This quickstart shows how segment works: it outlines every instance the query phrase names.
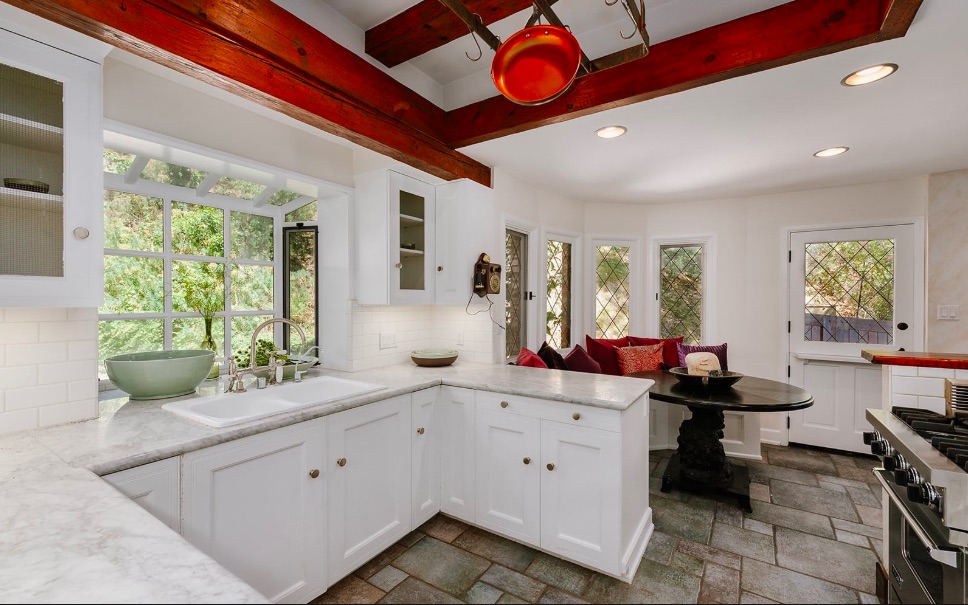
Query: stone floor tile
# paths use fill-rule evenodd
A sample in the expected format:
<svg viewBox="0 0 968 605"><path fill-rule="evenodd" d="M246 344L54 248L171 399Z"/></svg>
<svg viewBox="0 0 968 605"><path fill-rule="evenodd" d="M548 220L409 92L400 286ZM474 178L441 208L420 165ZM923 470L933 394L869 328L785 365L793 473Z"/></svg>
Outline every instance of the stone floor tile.
<svg viewBox="0 0 968 605"><path fill-rule="evenodd" d="M715 522L731 525L738 527L742 527L743 519L743 511L736 506L735 502L720 502L717 506L715 517Z"/></svg>
<svg viewBox="0 0 968 605"><path fill-rule="evenodd" d="M861 487L867 487L870 485L865 482L852 479L848 479L843 477L831 475L818 474L817 477L818 481L846 486Z"/></svg>
<svg viewBox="0 0 968 605"><path fill-rule="evenodd" d="M435 587L450 593L458 595L465 593L475 582L480 575L492 564L480 557L428 536L422 539L407 551L394 560L395 567Z"/></svg>
<svg viewBox="0 0 968 605"><path fill-rule="evenodd" d="M738 570L741 569L742 557L734 553L728 552L703 544L696 543L691 541L680 541L677 549L681 552L702 559L707 562L711 562Z"/></svg>
<svg viewBox="0 0 968 605"><path fill-rule="evenodd" d="M649 462L649 471L650 475L656 468L658 464L658 463L655 459L651 459Z"/></svg>
<svg viewBox="0 0 968 605"><path fill-rule="evenodd" d="M835 518L831 518L830 521L835 529L842 530L862 535L873 538L882 538L882 531L880 528L847 521ZM794 527L793 529L798 529Z"/></svg>
<svg viewBox="0 0 968 605"><path fill-rule="evenodd" d="M365 580L388 565L391 561L404 552L406 552L406 548L398 543L391 546L362 566L353 573L355 575Z"/></svg>
<svg viewBox="0 0 968 605"><path fill-rule="evenodd" d="M376 603L385 595L384 591L371 585L354 575L349 575L332 586L322 595L313 600L312 604L344 604L371 604Z"/></svg>
<svg viewBox="0 0 968 605"><path fill-rule="evenodd" d="M645 551L644 557L664 564L668 563L679 541L677 537L671 536L655 529L652 535Z"/></svg>
<svg viewBox="0 0 968 605"><path fill-rule="evenodd" d="M502 591L498 589L481 582L477 582L462 596L461 600L470 604L495 604L502 594Z"/></svg>
<svg viewBox="0 0 968 605"><path fill-rule="evenodd" d="M879 598L874 594L859 592L858 595L861 603L868 604L880 604L881 602Z"/></svg>
<svg viewBox="0 0 968 605"><path fill-rule="evenodd" d="M794 571L748 558L744 558L741 579L741 589L764 596L776 602L793 603L856 603L858 599L856 592L852 589ZM873 576L871 567L868 574Z"/></svg>
<svg viewBox="0 0 968 605"><path fill-rule="evenodd" d="M883 551L883 540L878 538L868 538L871 543L871 547L877 556L879 560L883 563L883 559L882 555Z"/></svg>
<svg viewBox="0 0 968 605"><path fill-rule="evenodd" d="M552 556L540 552L524 573L529 576L547 584L577 595L582 594L591 579L594 572L588 569ZM654 532L645 556L655 543L660 542L666 538L670 555L666 555L667 561L675 547L675 543L670 537ZM662 537L657 539L657 535Z"/></svg>
<svg viewBox="0 0 968 605"><path fill-rule="evenodd" d="M818 482L818 486L823 489L842 493L846 493L846 488L844 485L830 482L820 479Z"/></svg>
<svg viewBox="0 0 968 605"><path fill-rule="evenodd" d="M453 545L517 571L524 571L537 555L537 551L529 547L479 529L471 527L464 532L453 541Z"/></svg>
<svg viewBox="0 0 968 605"><path fill-rule="evenodd" d="M834 538L834 534L829 517L819 514L764 502L752 501L753 513L747 513L747 517L777 526L789 527L824 537Z"/></svg>
<svg viewBox="0 0 968 605"><path fill-rule="evenodd" d="M866 548L869 547L869 539L863 536L842 530L835 530L837 540L849 544Z"/></svg>
<svg viewBox="0 0 968 605"><path fill-rule="evenodd" d="M588 602L572 594L563 591L553 586L549 586L538 602L542 604L587 604Z"/></svg>
<svg viewBox="0 0 968 605"><path fill-rule="evenodd" d="M653 510L653 520L655 528L665 533L688 539L696 542L707 543L714 519L714 508L698 506L704 501L697 499L693 499L681 502L662 496L657 496L650 499ZM716 502L710 501L714 507Z"/></svg>
<svg viewBox="0 0 968 605"><path fill-rule="evenodd" d="M766 502L770 502L771 500L770 488L768 484L753 482L750 483L750 497L753 499Z"/></svg>
<svg viewBox="0 0 968 605"><path fill-rule="evenodd" d="M858 460L862 460L860 458L844 454L829 453L828 454L835 465L843 465L856 466Z"/></svg>
<svg viewBox="0 0 968 605"><path fill-rule="evenodd" d="M872 508L881 509L881 501L867 486L861 487L845 486L848 494L855 505Z"/></svg>
<svg viewBox="0 0 968 605"><path fill-rule="evenodd" d="M744 518L743 528L767 535L773 535L773 525L751 518Z"/></svg>
<svg viewBox="0 0 968 605"><path fill-rule="evenodd" d="M657 458L655 467L650 471L650 477L654 477L661 478L665 471L668 465L669 458Z"/></svg>
<svg viewBox="0 0 968 605"><path fill-rule="evenodd" d="M528 602L508 593L504 593L498 600L497 603L502 604L524 604Z"/></svg>
<svg viewBox="0 0 968 605"><path fill-rule="evenodd" d="M774 504L787 507L852 521L859 521L858 515L848 497L845 493L832 492L827 490L774 479L771 483L772 499Z"/></svg>
<svg viewBox="0 0 968 605"><path fill-rule="evenodd" d="M406 548L410 547L420 540L425 536L422 532L418 530L414 530L396 542Z"/></svg>
<svg viewBox="0 0 968 605"><path fill-rule="evenodd" d="M828 454L818 452L804 448L789 447L781 449L774 449L769 451L769 462L771 466L780 466L813 473L838 474L836 466Z"/></svg>
<svg viewBox="0 0 968 605"><path fill-rule="evenodd" d="M419 530L426 534L444 542L450 543L469 527L466 523L451 518L441 514L437 514L421 526Z"/></svg>
<svg viewBox="0 0 968 605"><path fill-rule="evenodd" d="M494 563L480 578L481 581L522 599L527 602L535 603L547 586L545 584L515 571Z"/></svg>
<svg viewBox="0 0 968 605"><path fill-rule="evenodd" d="M877 484L877 479L869 469L864 469L853 467L848 467L844 466L838 468L836 474L841 477L871 484Z"/></svg>
<svg viewBox="0 0 968 605"><path fill-rule="evenodd" d="M704 571L699 598L709 601L716 601L722 603L737 603L739 599L740 585L740 571L712 563L707 563Z"/></svg>
<svg viewBox="0 0 968 605"><path fill-rule="evenodd" d="M640 601L627 601L630 602L653 603L692 603L697 601L701 583L701 579L664 565L648 560L643 560L633 580L633 585L641 586L643 590L647 592L647 596Z"/></svg>
<svg viewBox="0 0 968 605"><path fill-rule="evenodd" d="M883 515L882 510L879 506L875 508L866 506L856 505L855 507L862 523L869 526L877 528L881 528L883 523Z"/></svg>
<svg viewBox="0 0 968 605"><path fill-rule="evenodd" d="M721 524L716 524L713 529L710 546L738 554L744 557L749 557L770 563L775 563L774 548L774 540L772 535L766 535L753 531Z"/></svg>
<svg viewBox="0 0 968 605"><path fill-rule="evenodd" d="M816 487L818 484L817 475L813 473L779 466L773 466L766 464L750 461L747 465L749 472L751 482L764 483L768 483L770 479L778 479L795 483Z"/></svg>
<svg viewBox="0 0 968 605"><path fill-rule="evenodd" d="M368 582L385 592L389 592L391 590L408 577L405 573L395 568L390 564L369 578Z"/></svg>
<svg viewBox="0 0 968 605"><path fill-rule="evenodd" d="M742 591L739 602L743 604L776 604L778 602L747 591Z"/></svg>
<svg viewBox="0 0 968 605"><path fill-rule="evenodd" d="M676 551L669 562L668 566L694 576L700 577L703 573L704 567L704 561L700 558L684 553L680 551Z"/></svg>
<svg viewBox="0 0 968 605"><path fill-rule="evenodd" d="M871 549L819 537L785 528L778 528L776 532L776 542L777 562L779 566L862 591L875 592L875 570L876 556Z"/></svg>
<svg viewBox="0 0 968 605"><path fill-rule="evenodd" d="M418 603L429 605L442 604L460 604L460 600L438 589L428 585L412 577L408 577L378 602L383 603L411 604Z"/></svg>
<svg viewBox="0 0 968 605"><path fill-rule="evenodd" d="M611 604L644 603L653 597L641 583L634 582L631 584L602 574L594 573L582 597L590 603ZM639 569L649 561L643 560Z"/></svg>

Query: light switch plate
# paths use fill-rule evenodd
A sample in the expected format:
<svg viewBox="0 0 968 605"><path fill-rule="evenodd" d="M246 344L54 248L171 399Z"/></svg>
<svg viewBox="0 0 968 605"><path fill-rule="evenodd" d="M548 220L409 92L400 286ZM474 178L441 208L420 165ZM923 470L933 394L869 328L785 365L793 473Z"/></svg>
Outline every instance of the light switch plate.
<svg viewBox="0 0 968 605"><path fill-rule="evenodd" d="M937 319L942 320L955 321L959 320L959 305L937 305Z"/></svg>
<svg viewBox="0 0 968 605"><path fill-rule="evenodd" d="M395 348L396 346L396 338L395 333L380 333L380 349Z"/></svg>

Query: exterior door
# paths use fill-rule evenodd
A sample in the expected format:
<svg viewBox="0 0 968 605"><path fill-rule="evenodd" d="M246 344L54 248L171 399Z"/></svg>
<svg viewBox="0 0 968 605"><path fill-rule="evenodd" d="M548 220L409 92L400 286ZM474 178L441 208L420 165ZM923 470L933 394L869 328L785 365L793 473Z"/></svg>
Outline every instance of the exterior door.
<svg viewBox="0 0 968 605"><path fill-rule="evenodd" d="M507 360L515 360L521 348L528 346L528 302L534 297L529 290L528 273L529 255L527 234L513 229L506 229L505 270L506 313L505 354Z"/></svg>
<svg viewBox="0 0 968 605"><path fill-rule="evenodd" d="M850 451L865 452L860 433L871 429L863 415L866 408L881 406L881 369L862 361L861 350L870 348L918 350L923 342L923 235L914 223L871 227L794 232L790 239L790 382L807 389L816 398L813 407L790 413L790 441Z"/></svg>

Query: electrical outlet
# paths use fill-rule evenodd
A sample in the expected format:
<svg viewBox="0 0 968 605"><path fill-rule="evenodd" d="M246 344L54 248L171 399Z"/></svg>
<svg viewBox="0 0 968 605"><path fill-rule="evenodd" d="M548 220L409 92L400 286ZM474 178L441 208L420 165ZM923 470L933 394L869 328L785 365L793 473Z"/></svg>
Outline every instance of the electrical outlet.
<svg viewBox="0 0 968 605"><path fill-rule="evenodd" d="M396 337L395 333L380 333L380 349L395 348L396 346Z"/></svg>
<svg viewBox="0 0 968 605"><path fill-rule="evenodd" d="M464 345L464 330L462 329L457 329L456 343L459 347L460 346Z"/></svg>
<svg viewBox="0 0 968 605"><path fill-rule="evenodd" d="M959 305L937 305L937 320L946 320L955 321L959 320Z"/></svg>

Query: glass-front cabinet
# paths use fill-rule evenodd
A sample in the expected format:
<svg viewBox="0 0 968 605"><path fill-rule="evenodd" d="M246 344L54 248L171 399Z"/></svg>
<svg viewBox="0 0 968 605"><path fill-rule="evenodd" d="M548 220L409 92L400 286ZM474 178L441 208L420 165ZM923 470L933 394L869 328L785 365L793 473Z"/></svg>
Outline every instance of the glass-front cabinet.
<svg viewBox="0 0 968 605"><path fill-rule="evenodd" d="M0 29L0 176L3 180L0 190L0 306L20 307L29 306L92 307L100 305L102 295L101 142L101 65L5 29Z"/></svg>

